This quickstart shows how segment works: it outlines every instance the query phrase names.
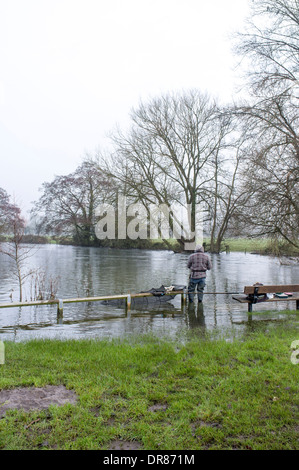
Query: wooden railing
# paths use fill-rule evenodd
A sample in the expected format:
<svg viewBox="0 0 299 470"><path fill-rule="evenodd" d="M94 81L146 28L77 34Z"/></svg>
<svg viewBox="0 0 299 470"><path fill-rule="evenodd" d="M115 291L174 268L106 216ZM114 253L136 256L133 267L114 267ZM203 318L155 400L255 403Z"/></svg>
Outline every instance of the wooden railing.
<svg viewBox="0 0 299 470"><path fill-rule="evenodd" d="M121 299L125 300L127 309L130 310L131 304L132 299L136 298L149 297L153 297L153 293L142 293L132 294L127 294L93 297L75 298L57 299L36 301L20 302L15 302L0 304L0 308L24 307L28 306L57 305L57 315L63 315L64 304L72 303L89 302L102 301L117 300ZM182 304L186 303L187 294L187 290L181 290L179 291L170 291L162 294L165 296L170 295L168 296L176 295L180 294Z"/></svg>

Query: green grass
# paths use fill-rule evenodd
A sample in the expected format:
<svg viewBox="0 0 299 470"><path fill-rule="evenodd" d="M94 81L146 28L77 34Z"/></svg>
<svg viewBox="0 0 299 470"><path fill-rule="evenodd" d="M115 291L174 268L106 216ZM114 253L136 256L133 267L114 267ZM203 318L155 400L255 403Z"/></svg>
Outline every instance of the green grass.
<svg viewBox="0 0 299 470"><path fill-rule="evenodd" d="M299 256L299 251L295 247L281 241L279 243L273 240L264 238L228 238L223 241L222 245L225 247L225 244L229 246L230 251L241 252L248 252L255 251L262 254L267 254L279 256L279 255L294 256Z"/></svg>
<svg viewBox="0 0 299 470"><path fill-rule="evenodd" d="M134 442L139 444L140 450L241 449L299 449L298 433L299 403L298 385L299 367L291 362L291 343L299 338L299 329L292 326L250 334L245 340L237 339L228 342L223 338L195 337L180 341L150 337L128 340L98 341L94 340L70 341L39 340L22 343L7 342L5 346L6 358L5 364L0 366L0 390L22 387L64 384L67 388L75 391L79 399L76 405L67 404L61 407L51 406L46 410L29 412L9 410L0 421L0 449L98 449L102 450L109 449L114 440Z"/></svg>
<svg viewBox="0 0 299 470"><path fill-rule="evenodd" d="M222 251L226 249L226 245L228 245L230 251L238 252L242 252L247 251L247 252L254 251L263 251L270 248L271 244L270 240L266 239L256 238L258 239L242 238L228 238L222 241L221 247ZM175 249L180 249L177 240L173 239L169 239L168 241L171 246ZM152 246L159 246L163 244L163 242L160 238L155 240L151 240L150 242ZM210 245L210 239L203 239L209 248Z"/></svg>
<svg viewBox="0 0 299 470"><path fill-rule="evenodd" d="M260 239L238 238L230 238L223 240L221 246L221 250L225 252L227 244L229 247L229 251L234 252L250 252L252 251L263 252L267 250L271 251L272 247L270 241L266 239ZM146 242L142 241L144 247L151 249L155 249L168 248L163 243L163 239L156 239L152 240L147 240ZM176 239L169 239L168 242L171 249L179 251L180 247ZM208 250L210 245L210 239L204 239L204 242L207 244Z"/></svg>
<svg viewBox="0 0 299 470"><path fill-rule="evenodd" d="M232 238L230 239L226 239L223 241L223 245L228 245L231 252L232 251L237 252L241 252L248 251L246 252L255 251L262 251L270 247L270 241L266 239L260 239L238 238Z"/></svg>

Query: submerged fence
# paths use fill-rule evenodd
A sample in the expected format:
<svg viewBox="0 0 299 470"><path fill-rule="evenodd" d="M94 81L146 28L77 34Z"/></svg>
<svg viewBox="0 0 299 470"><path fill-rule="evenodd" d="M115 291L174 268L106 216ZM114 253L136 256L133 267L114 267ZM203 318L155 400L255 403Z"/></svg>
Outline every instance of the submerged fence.
<svg viewBox="0 0 299 470"><path fill-rule="evenodd" d="M93 302L115 300L125 300L126 304L126 309L129 310L131 309L131 303L132 299L136 298L149 297L154 297L153 293L140 293L132 294L128 294L114 295L107 296L91 297L77 298L57 299L36 301L20 302L13 302L4 304L0 304L0 308L24 307L28 306L57 305L57 315L62 316L63 314L64 304L72 303L89 302ZM177 291L170 291L163 294L163 296L168 296L181 295L181 303L185 305L187 298L187 289Z"/></svg>

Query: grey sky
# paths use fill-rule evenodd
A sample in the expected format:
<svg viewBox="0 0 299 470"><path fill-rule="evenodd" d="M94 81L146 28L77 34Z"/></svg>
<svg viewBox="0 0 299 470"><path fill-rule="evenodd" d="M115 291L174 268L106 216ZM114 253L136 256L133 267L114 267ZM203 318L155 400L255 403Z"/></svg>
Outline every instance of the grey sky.
<svg viewBox="0 0 299 470"><path fill-rule="evenodd" d="M30 207L30 202L39 198L38 189L44 181L51 181L55 175L66 174L75 170L86 152L93 153L97 147L106 147L106 134L117 124L126 125L131 107L148 98L166 92L196 87L226 101L231 101L238 81L238 71L228 35L235 30L241 30L245 17L248 13L250 0L5 0L0 0L0 149L1 161L0 184L26 212Z"/></svg>

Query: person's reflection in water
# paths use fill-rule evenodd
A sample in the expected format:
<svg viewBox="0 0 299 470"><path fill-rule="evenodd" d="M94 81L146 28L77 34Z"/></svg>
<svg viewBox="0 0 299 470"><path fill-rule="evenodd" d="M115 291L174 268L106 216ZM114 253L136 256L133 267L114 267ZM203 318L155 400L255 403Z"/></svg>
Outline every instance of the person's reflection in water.
<svg viewBox="0 0 299 470"><path fill-rule="evenodd" d="M204 331L206 327L205 321L205 317L203 311L203 303L199 302L201 303L194 304L196 303L188 303L188 308L187 313L188 317L188 321L190 329L196 328L200 328Z"/></svg>

